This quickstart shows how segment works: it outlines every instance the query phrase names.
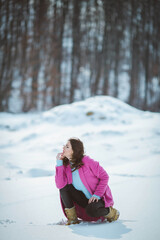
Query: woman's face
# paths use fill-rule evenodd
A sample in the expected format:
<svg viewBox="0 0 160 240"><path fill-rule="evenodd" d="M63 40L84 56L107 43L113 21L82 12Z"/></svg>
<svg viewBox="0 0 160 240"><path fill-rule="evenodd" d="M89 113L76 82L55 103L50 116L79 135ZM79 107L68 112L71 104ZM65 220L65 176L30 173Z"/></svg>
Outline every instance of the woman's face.
<svg viewBox="0 0 160 240"><path fill-rule="evenodd" d="M73 152L72 147L70 141L68 141L66 145L63 146L63 156L67 157L69 159L73 158L72 157Z"/></svg>

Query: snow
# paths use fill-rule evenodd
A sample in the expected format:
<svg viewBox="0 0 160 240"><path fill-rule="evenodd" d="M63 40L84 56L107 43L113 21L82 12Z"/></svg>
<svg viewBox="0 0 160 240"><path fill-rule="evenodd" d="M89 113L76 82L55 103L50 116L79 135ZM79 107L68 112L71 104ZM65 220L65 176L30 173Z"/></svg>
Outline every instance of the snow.
<svg viewBox="0 0 160 240"><path fill-rule="evenodd" d="M160 237L159 222L160 204L160 196L159 192L160 186L160 114L156 113L146 112L138 110L116 99L106 96L97 96L78 102L59 106L47 111L39 113L18 114L0 113L0 219L0 239L5 240L18 240L65 239L71 240L75 239L80 240L91 239L95 240L104 239L142 240L159 239ZM106 170L110 177L109 184L111 188L115 203L115 207L119 210L121 214L119 220L113 223L89 223L85 222L78 225L65 226L57 225L57 223L65 219L60 205L58 188L57 190L54 180L56 156L68 139L73 136L78 137L84 142L86 154L98 161Z"/></svg>

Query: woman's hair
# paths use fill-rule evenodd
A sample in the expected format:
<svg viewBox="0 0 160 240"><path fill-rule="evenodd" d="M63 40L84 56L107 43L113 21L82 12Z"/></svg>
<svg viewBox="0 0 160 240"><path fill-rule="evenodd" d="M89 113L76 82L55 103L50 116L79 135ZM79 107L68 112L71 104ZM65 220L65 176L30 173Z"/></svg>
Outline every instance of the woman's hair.
<svg viewBox="0 0 160 240"><path fill-rule="evenodd" d="M72 147L73 152L72 159L70 162L71 164L71 168L74 169L73 171L80 168L83 165L82 160L83 156L84 158L84 148L83 143L80 139L76 138L71 138L67 141L70 141L70 143ZM66 167L69 163L69 162L68 158L65 157L63 160L63 163Z"/></svg>

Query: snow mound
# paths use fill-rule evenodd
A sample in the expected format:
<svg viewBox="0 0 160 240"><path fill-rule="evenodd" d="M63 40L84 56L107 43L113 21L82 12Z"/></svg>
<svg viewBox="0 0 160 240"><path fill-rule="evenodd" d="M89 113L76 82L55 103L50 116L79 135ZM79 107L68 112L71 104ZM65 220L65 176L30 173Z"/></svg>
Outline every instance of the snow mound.
<svg viewBox="0 0 160 240"><path fill-rule="evenodd" d="M112 97L106 96L97 96L95 97L91 97L83 101L75 102L75 103L58 106L50 110L43 113L43 120L45 120L52 123L53 121L60 125L76 125L81 124L90 123L94 124L107 122L107 123L111 122L116 124L117 123L124 123L122 124L130 123L130 121L126 120L126 114L130 114L139 115L142 111L138 110L119 100Z"/></svg>
<svg viewBox="0 0 160 240"><path fill-rule="evenodd" d="M112 97L106 96L97 96L95 97L91 97L83 101L76 102L74 103L61 105L53 108L47 111L38 113L24 113L18 114L4 113L0 113L0 130L7 130L11 132L16 131L20 129L25 129L29 126L43 124L44 122L52 124L56 124L62 126L69 126L87 124L87 123L92 124L114 123L115 124L129 124L132 122L132 117L136 117L137 117L145 113L119 100ZM131 118L126 118L127 115L131 116ZM30 139L24 138L24 141Z"/></svg>
<svg viewBox="0 0 160 240"><path fill-rule="evenodd" d="M0 130L7 130L11 132L16 131L20 129L24 129L31 125L35 125L40 124L45 121L52 124L53 122L59 125L77 125L81 124L90 123L94 124L108 122L121 123L125 124L130 122L126 118L126 114L133 114L138 115L143 112L125 103L120 100L107 96L94 96L96 97L91 97L83 101L76 102L71 104L66 104L55 107L47 111L38 113L22 113L18 114L8 113L0 113Z"/></svg>

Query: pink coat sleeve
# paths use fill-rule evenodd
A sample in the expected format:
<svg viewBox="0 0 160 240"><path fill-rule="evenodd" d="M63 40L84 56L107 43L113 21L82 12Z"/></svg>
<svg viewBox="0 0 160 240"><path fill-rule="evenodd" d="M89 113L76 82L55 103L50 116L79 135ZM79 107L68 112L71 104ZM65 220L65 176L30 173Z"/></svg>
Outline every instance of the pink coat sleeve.
<svg viewBox="0 0 160 240"><path fill-rule="evenodd" d="M94 194L101 197L103 196L106 190L108 183L109 179L109 175L107 173L99 164L99 162L95 161L92 159L90 159L89 162L89 167L96 178L98 178L98 183L95 190Z"/></svg>
<svg viewBox="0 0 160 240"><path fill-rule="evenodd" d="M63 164L62 166L56 166L56 169L55 182L58 189L62 189L67 183L67 178Z"/></svg>

